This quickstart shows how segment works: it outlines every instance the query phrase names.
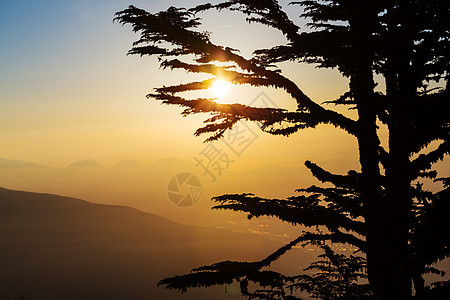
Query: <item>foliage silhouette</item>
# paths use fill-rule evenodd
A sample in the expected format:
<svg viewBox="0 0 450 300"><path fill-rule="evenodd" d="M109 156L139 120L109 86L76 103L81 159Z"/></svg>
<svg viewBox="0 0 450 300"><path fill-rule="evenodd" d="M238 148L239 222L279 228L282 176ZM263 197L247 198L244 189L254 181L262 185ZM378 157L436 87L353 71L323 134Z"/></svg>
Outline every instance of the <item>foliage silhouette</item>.
<svg viewBox="0 0 450 300"><path fill-rule="evenodd" d="M184 291L190 287L229 283L238 279L243 294L256 299L296 299L284 289L299 287L323 298L340 298L332 289L333 270L325 277L312 277L302 285L289 284L287 276L263 269L298 243L320 243L329 262L337 258L323 242L352 244L366 256L368 278L373 296L378 299L407 299L411 297L413 280L417 298L424 297L431 290L424 285L423 274L436 271L432 264L449 256L450 225L447 216L449 209L449 179L438 179L433 166L450 153L449 135L450 107L449 102L450 54L450 4L443 0L358 1L354 0L309 0L290 3L300 7L301 16L309 21L310 31L304 31L290 19L276 0L230 0L215 4L205 4L189 9L171 7L167 10L153 14L132 6L116 14L115 20L122 24L131 24L134 31L141 34L128 54L158 55L162 68L181 69L194 73L205 73L214 76L207 80L157 88L148 97L185 108L183 116L200 113L210 113L205 126L196 130L195 135L210 134L206 141L219 139L240 120L257 122L263 131L271 134L288 136L304 128L313 128L320 124L330 124L357 138L361 171L350 170L346 175L333 174L310 162L305 162L312 174L322 182L331 183L332 187L313 186L297 190L298 194L286 199L266 199L250 194L230 194L212 198L219 204L213 208L246 212L248 217L271 216L295 225L320 227L320 231L305 231L295 240L258 262L223 262L195 269L191 274L164 279L159 284ZM263 24L278 30L287 38L287 44L256 50L250 59L244 57L235 49L214 44L207 33L198 31L201 20L197 15L212 9L243 12L247 21ZM315 64L318 68L337 68L349 81L349 91L329 103L355 109L359 115L356 120L321 105L311 99L291 80L283 75L275 65L287 61ZM221 78L236 84L243 84L259 87L274 87L285 91L298 104L295 112L277 108L260 108L239 104L220 104L208 98L186 99L182 92L208 89L216 78ZM444 187L438 192L423 190L424 179L441 180ZM386 149L381 145L379 135L380 125L388 129L389 141ZM328 279L329 293L316 292L318 278ZM385 91L376 91L375 73L384 79ZM249 292L249 281L266 289ZM349 257L341 260L363 264L363 260ZM357 297L364 297L369 294L362 288ZM345 268L338 264L334 272L344 272ZM341 278L340 284L353 284L350 280ZM319 261L310 267L321 270ZM361 270L354 268L355 275Z"/></svg>

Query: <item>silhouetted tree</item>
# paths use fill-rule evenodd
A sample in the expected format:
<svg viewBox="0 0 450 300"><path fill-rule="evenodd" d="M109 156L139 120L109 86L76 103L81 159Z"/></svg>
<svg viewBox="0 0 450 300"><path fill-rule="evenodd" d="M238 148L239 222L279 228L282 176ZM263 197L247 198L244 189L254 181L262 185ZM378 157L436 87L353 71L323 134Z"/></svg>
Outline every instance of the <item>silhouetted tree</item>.
<svg viewBox="0 0 450 300"><path fill-rule="evenodd" d="M337 254L328 246L322 243L316 243L325 252L319 256L320 260L311 264L305 271L312 270L320 271L313 275L302 275L296 276L291 279L294 283L291 286L298 289L307 291L313 298L326 299L371 299L371 294L369 284L362 284L358 283L359 279L367 277L365 270L366 262L364 258L356 256L347 257L342 254Z"/></svg>
<svg viewBox="0 0 450 300"><path fill-rule="evenodd" d="M140 37L128 54L159 56L162 68L183 69L189 72L212 74L212 79L158 88L148 96L169 104L184 107L183 116L205 112L211 115L194 135L210 133L207 141L218 139L239 120L255 121L267 133L287 136L305 128L315 127L319 124L331 124L357 138L361 171L349 171L347 175L331 174L313 163L305 163L319 181L332 183L332 188L312 186L287 199L264 199L251 194L223 195L212 199L219 203L215 208L246 212L249 217L272 216L293 224L309 227L320 226L322 231L308 231L263 260L256 262L224 262L196 269L192 273L163 280L165 287L183 290L190 287L229 283L233 280L240 281L242 293L250 298L269 299L296 299L285 293L285 288L301 287L294 279L263 269L298 243L325 241L351 244L366 255L368 277L374 296L380 299L408 299L411 295L411 283L413 279L417 297L426 297L423 274L436 271L429 266L449 255L449 223L447 219L449 200L448 180L444 179L444 189L435 193L423 190L420 178L438 178L432 165L450 153L449 138L449 96L450 10L448 0L399 0L395 1L317 0L292 2L303 7L302 16L307 19L311 31L301 32L300 27L290 20L276 0L231 0L216 4L205 4L189 9L173 8L154 14L132 6L116 15L116 20L123 24L131 24ZM243 57L237 50L212 43L208 33L195 30L201 23L198 14L211 9L241 11L249 22L260 23L279 30L287 39L287 44L256 50L250 59ZM359 112L356 120L318 104L303 93L297 84L285 77L274 65L287 61L312 63L321 68L337 68L349 81L349 91L330 103L347 106ZM216 76L234 83L282 89L297 103L297 111L274 108L258 108L240 104L221 104L207 98L187 99L180 94L184 92L207 89L213 84ZM389 139L388 150L381 146L378 132L380 123L388 129ZM385 80L385 92L376 92L374 74L380 74ZM249 293L249 281L270 289ZM439 145L433 149L429 147L434 142ZM332 256L325 250L325 255L331 260Z"/></svg>

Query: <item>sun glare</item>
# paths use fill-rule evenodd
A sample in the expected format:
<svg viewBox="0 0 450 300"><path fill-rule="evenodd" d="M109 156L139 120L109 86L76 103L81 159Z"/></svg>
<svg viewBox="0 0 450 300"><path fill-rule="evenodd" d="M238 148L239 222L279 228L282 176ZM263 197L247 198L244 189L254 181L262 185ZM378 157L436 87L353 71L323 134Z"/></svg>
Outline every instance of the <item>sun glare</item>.
<svg viewBox="0 0 450 300"><path fill-rule="evenodd" d="M227 93L231 85L231 83L221 79L216 79L211 88L212 91L215 97L219 98L223 98Z"/></svg>

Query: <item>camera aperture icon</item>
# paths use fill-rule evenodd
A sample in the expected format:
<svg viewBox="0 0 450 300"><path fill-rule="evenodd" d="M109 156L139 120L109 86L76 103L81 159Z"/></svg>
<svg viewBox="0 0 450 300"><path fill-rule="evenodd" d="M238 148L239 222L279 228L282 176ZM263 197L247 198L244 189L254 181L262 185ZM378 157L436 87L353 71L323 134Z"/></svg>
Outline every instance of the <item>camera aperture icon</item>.
<svg viewBox="0 0 450 300"><path fill-rule="evenodd" d="M200 180L194 175L190 173L179 173L170 180L167 191L169 200L175 205L179 207L189 207L194 205L200 198L202 192L202 188Z"/></svg>

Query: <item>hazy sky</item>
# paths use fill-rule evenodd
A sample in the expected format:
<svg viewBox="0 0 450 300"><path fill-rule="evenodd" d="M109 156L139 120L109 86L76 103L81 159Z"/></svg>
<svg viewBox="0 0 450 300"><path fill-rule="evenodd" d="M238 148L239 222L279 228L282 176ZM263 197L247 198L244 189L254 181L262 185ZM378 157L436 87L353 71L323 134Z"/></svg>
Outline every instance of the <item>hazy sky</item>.
<svg viewBox="0 0 450 300"><path fill-rule="evenodd" d="M191 161L205 146L202 141L207 137L194 137L193 133L207 116L199 116L183 118L179 115L180 109L163 105L144 96L153 88L164 84L186 82L193 78L181 71L173 72L159 70L156 58L125 56L136 36L130 27L111 22L115 12L124 9L130 4L155 12L171 6L191 6L202 1L136 1L124 0L68 1L18 0L0 2L0 157L30 161L52 166L61 167L78 160L93 158L107 166L124 159L136 159L147 163L172 156ZM357 168L356 141L346 134L324 125L317 130L307 130L290 137L276 137L258 132L259 139L246 151L236 164L236 168L270 164L301 165L307 159L329 163L332 168ZM239 13L206 13L204 28L213 33L212 37L215 42L239 48L246 57L255 49L283 43L284 39L279 33L259 25L247 25ZM283 72L296 81L306 93L319 102L336 98L347 89L347 81L335 71L314 69L314 66L293 64L283 64ZM262 90L252 88L235 88L228 95L228 101L251 102ZM295 108L293 101L280 91L263 90L278 107ZM290 6L289 14L300 23L298 7Z"/></svg>

